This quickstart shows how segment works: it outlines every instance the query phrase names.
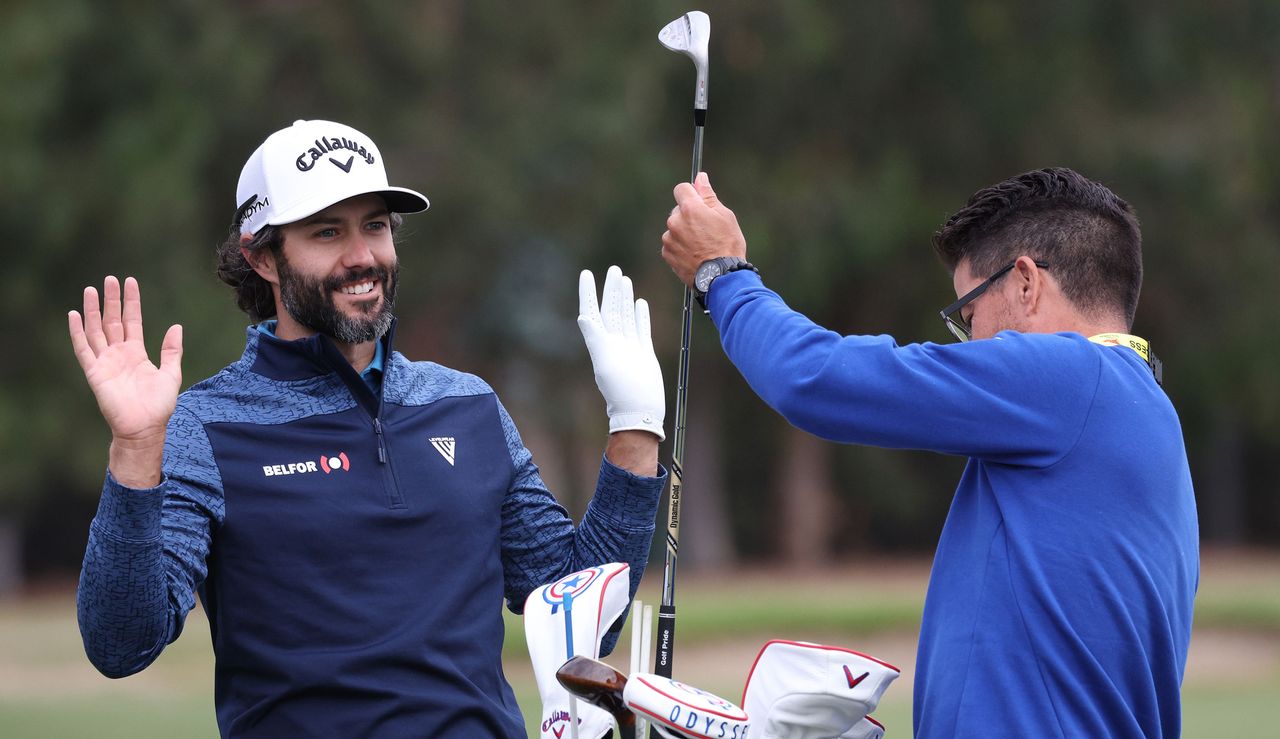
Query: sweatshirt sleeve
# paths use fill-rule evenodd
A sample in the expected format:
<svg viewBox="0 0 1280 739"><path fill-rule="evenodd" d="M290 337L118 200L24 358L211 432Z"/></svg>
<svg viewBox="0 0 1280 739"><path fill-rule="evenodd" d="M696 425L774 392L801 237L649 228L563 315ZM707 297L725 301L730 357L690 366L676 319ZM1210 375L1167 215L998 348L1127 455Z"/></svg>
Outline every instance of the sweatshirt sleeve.
<svg viewBox="0 0 1280 739"><path fill-rule="evenodd" d="M180 405L171 419L166 436L162 483L151 489L134 489L123 486L107 472L97 514L91 524L77 594L77 615L86 654L97 669L108 677L119 678L144 670L181 632L186 615L195 603L196 589L204 581L212 529L220 522L223 510L220 481L203 426Z"/></svg>
<svg viewBox="0 0 1280 739"><path fill-rule="evenodd" d="M616 466L603 457L595 492L578 527L545 485L507 412L498 404L515 470L514 479L502 506L502 553L506 600L510 611L521 614L526 597L535 589L578 570L612 562L626 562L630 567L630 595L633 599L648 561L659 498L668 474L660 467L658 477L639 476ZM602 645L602 656L611 652L626 614L610 631Z"/></svg>
<svg viewBox="0 0 1280 739"><path fill-rule="evenodd" d="M796 427L830 440L883 447L921 449L1011 464L1047 467L1062 458L1080 436L1101 376L1101 360L1084 337L1073 334L1026 334L1003 332L993 339L951 344L924 343L898 346L890 336L843 336L821 327L791 309L752 272L737 271L716 280L708 302L725 351L755 392Z"/></svg>

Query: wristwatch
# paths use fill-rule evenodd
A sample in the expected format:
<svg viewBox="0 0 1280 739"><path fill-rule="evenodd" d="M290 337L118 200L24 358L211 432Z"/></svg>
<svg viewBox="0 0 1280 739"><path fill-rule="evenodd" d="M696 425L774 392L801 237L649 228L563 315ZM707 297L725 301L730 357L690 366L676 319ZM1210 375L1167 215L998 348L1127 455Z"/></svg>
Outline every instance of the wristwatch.
<svg viewBox="0 0 1280 739"><path fill-rule="evenodd" d="M733 256L723 256L704 261L698 268L695 273L692 287L695 298L703 309L704 313L709 312L706 303L706 296L713 281L720 276L739 270L748 269L759 274L759 270L749 262L739 257Z"/></svg>

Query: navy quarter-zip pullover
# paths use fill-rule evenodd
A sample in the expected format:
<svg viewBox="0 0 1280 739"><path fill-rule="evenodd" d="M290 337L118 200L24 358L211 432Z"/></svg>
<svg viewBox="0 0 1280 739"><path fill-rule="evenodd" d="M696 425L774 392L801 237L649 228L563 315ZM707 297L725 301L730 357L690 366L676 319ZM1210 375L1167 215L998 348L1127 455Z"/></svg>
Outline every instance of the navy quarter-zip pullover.
<svg viewBox="0 0 1280 739"><path fill-rule="evenodd" d="M222 736L524 737L523 720L501 666L503 599L517 613L532 589L578 569L615 560L630 563L632 595L646 566L664 474L641 478L604 461L595 495L578 528L546 488L508 415L491 388L478 378L428 362L409 362L386 341L381 395L375 394L325 336L285 341L250 326L243 358L182 394L168 428L161 485L148 490L125 489L108 474L97 515L92 523L77 600L85 651L101 672L115 678L142 670L178 635L198 592L210 622L215 658L215 705Z"/></svg>

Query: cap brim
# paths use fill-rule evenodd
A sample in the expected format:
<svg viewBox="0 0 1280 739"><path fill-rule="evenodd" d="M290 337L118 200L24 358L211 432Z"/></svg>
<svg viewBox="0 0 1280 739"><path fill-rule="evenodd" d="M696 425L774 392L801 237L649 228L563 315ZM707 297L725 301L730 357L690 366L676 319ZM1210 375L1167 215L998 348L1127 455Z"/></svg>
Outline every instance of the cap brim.
<svg viewBox="0 0 1280 739"><path fill-rule="evenodd" d="M427 210L430 206L429 199L417 192L406 188L392 187L375 193L383 197L390 211L396 213L417 213Z"/></svg>
<svg viewBox="0 0 1280 739"><path fill-rule="evenodd" d="M359 195L375 194L382 197L389 211L395 213L417 213L427 210L430 204L427 198L418 192L406 188L394 187L345 193L336 200L320 197L301 203L284 212L278 213L263 224L277 226L290 224L311 216L335 204Z"/></svg>

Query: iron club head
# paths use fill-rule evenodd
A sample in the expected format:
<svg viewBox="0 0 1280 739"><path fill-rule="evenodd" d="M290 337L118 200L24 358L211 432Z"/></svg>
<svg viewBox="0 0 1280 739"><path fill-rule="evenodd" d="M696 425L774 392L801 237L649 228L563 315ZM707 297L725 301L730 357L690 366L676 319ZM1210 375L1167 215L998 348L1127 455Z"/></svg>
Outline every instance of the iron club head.
<svg viewBox="0 0 1280 739"><path fill-rule="evenodd" d="M611 713L621 726L635 726L635 716L626 706L623 699L623 691L628 678L624 674L604 662L581 655L573 657L557 670L556 677L559 683L572 694Z"/></svg>
<svg viewBox="0 0 1280 739"><path fill-rule="evenodd" d="M658 39L667 49L685 54L691 58L695 65L697 77L695 92L694 108L698 110L707 110L708 47L710 32L710 20L706 13L699 11L690 11L669 23L659 32Z"/></svg>

